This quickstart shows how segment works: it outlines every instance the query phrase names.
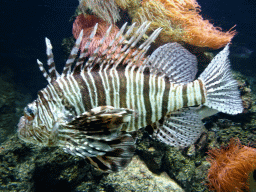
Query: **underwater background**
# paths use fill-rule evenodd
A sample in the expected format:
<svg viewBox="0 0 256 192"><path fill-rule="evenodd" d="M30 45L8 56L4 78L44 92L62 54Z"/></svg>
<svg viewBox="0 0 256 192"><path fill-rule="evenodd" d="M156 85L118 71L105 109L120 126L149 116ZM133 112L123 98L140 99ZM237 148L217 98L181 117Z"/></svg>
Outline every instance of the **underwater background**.
<svg viewBox="0 0 256 192"><path fill-rule="evenodd" d="M36 60L46 61L45 49L45 36L51 40L57 70L61 70L68 56L69 44L72 37L72 26L75 19L74 15L78 5L78 0L63 1L59 0L39 0L35 1L9 0L2 0L0 6L0 24L1 28L0 37L0 150L0 191L56 191L61 187L65 187L66 191L209 191L207 184L207 175L211 164L206 160L209 149L228 145L231 138L239 138L242 144L256 148L256 108L255 104L256 82L256 24L256 3L252 1L211 0L198 0L203 18L208 20L217 27L221 27L224 32L234 27L237 33L231 42L230 53L230 60L235 77L239 82L239 87L244 102L245 110L243 114L234 116L220 114L207 118L204 122L207 130L196 144L182 150L167 146L150 138L147 132L142 131L138 132L136 155L131 164L123 171L111 174L103 174L93 168L82 159L68 155L56 148L42 148L24 143L18 139L16 134L18 122L23 113L23 109L27 104L35 99L38 91L45 87L47 83L38 68ZM210 54L216 55L223 48L216 50L205 50ZM126 13L122 13L125 20L132 21ZM199 64L206 61L199 60Z"/></svg>

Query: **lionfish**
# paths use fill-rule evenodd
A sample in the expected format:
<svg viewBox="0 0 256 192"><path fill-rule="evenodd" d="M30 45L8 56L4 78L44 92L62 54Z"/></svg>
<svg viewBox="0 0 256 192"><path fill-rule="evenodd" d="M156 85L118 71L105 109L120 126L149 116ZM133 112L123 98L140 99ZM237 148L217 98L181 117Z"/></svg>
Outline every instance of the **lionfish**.
<svg viewBox="0 0 256 192"><path fill-rule="evenodd" d="M105 39L110 33L111 27L107 30L98 47L92 55L88 56L87 52L91 42L97 30L97 23L91 34L83 52L79 53L79 48L82 38L82 30L60 75L56 70L50 40L46 38L46 42L49 71L45 70L42 63L38 60L39 68L48 82L47 87L39 91L37 99L24 108L24 115L20 119L18 126L18 137L27 142L45 146L60 146L66 153L87 158L97 168L106 172L114 172L123 169L130 162L135 150L135 143L132 133L148 125L155 125L154 137L169 145L185 147L195 142L202 132L203 126L201 119L219 111L229 114L237 114L242 112L243 108L236 82L232 77L228 58L229 50L228 45L214 58L198 79L194 80L197 72L197 58L177 43L168 43L159 47L150 55L146 56L147 51L152 43L161 32L161 28L156 29L144 42L140 41L151 23L145 22L131 35L136 23L133 23L125 33L127 23L123 25L105 51L100 54L98 52ZM116 54L116 49L121 47L121 51Z"/></svg>

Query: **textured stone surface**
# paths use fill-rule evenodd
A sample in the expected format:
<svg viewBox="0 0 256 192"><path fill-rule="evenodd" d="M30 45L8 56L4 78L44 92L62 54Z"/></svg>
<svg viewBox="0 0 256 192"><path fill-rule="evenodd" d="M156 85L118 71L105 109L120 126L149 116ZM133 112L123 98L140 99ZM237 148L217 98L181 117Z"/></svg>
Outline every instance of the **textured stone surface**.
<svg viewBox="0 0 256 192"><path fill-rule="evenodd" d="M105 181L117 191L123 192L132 191L153 191L160 192L165 191L174 192L183 192L184 190L173 180L164 172L163 171L160 175L154 174L150 171L149 170L145 164L138 156L134 156L131 163L130 163L126 169L120 172L112 174L109 174L105 179Z"/></svg>

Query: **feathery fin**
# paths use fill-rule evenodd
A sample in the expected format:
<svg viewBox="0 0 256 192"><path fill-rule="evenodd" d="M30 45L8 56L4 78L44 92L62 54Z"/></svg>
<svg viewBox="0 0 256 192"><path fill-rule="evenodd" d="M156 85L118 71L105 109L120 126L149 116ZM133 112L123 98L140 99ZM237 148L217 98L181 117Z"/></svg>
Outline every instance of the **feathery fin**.
<svg viewBox="0 0 256 192"><path fill-rule="evenodd" d="M161 46L154 51L149 57L147 64L153 73L161 73L165 76L168 77L171 82L178 83L185 83L183 84L190 82L194 80L197 72L197 61L196 57L187 50L177 43L168 43L162 46Z"/></svg>
<svg viewBox="0 0 256 192"><path fill-rule="evenodd" d="M130 121L130 118L133 114L133 110L122 108L115 108L111 106L100 106L95 108L94 108L73 119L72 121L67 124L67 126L71 126L75 128L73 129L83 130L83 132L87 132L87 134L91 133L93 135L94 133L101 132L105 132L106 130L110 130L109 131L118 129L123 123L126 123Z"/></svg>
<svg viewBox="0 0 256 192"><path fill-rule="evenodd" d="M113 150L113 149L108 143L118 138L120 134L120 130L121 125L130 121L130 117L134 112L131 110L122 108L118 109L114 108L110 106L101 106L90 110L75 118L65 125L60 126L59 133L59 138L62 138L61 141L66 146L62 149L67 153L83 157L95 157L98 155L103 155L107 152Z"/></svg>
<svg viewBox="0 0 256 192"><path fill-rule="evenodd" d="M153 136L154 137L166 144L171 146L180 147L186 147L196 142L196 141L200 136L203 130L203 124L201 120L201 116L195 111L197 110L184 108L177 111L173 112L165 117L164 116L164 121L162 125L158 123L157 126L156 130L154 131Z"/></svg>

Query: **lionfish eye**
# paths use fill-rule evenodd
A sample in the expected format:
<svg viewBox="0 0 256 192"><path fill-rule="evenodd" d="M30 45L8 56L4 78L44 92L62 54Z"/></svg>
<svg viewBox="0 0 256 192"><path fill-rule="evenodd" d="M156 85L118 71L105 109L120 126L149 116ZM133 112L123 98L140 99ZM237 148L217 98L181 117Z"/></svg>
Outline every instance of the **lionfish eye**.
<svg viewBox="0 0 256 192"><path fill-rule="evenodd" d="M24 116L29 120L33 120L35 115L33 109L28 106L24 108Z"/></svg>
<svg viewBox="0 0 256 192"><path fill-rule="evenodd" d="M27 111L32 117L33 113L33 112L31 108L27 108Z"/></svg>

